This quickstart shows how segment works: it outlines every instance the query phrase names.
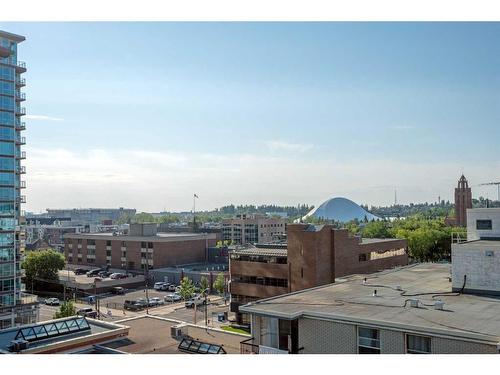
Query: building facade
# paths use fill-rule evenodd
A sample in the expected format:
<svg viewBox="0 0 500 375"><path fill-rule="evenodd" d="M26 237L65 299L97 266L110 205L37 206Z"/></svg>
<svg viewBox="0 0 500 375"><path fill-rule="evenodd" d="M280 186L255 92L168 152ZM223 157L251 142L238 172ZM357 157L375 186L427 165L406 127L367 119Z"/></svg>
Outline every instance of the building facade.
<svg viewBox="0 0 500 375"><path fill-rule="evenodd" d="M278 241L282 239L286 232L286 219L274 217L270 218L264 215L255 214L251 215L242 214L230 219L223 220L222 229L222 237L224 241L228 241L232 244L237 245L241 245L249 243L269 243Z"/></svg>
<svg viewBox="0 0 500 375"><path fill-rule="evenodd" d="M26 112L22 105L25 99L25 94L20 90L26 84L22 75L26 70L25 63L17 60L18 44L24 41L25 37L5 32L0 30L0 329L23 323L28 323L36 319L36 311L24 296L22 291L20 266L22 249L20 224L22 215L21 204L25 202L25 196L20 193L25 186L25 181L20 180L25 171L25 167L21 165L21 160L25 158L25 152L21 150L21 146L25 144L25 139L21 134L25 127L22 117Z"/></svg>
<svg viewBox="0 0 500 375"><path fill-rule="evenodd" d="M467 241L459 243L452 243L452 268L453 290L469 293L486 294L496 294L500 295L500 208L478 208L467 210Z"/></svg>
<svg viewBox="0 0 500 375"><path fill-rule="evenodd" d="M239 307L244 312L250 314L252 339L242 342L241 353L343 354L494 354L499 352L500 334L500 318L498 314L498 299L453 293L448 278L450 271L450 264L424 264L406 266L365 276L346 277L333 284L261 300ZM438 296L433 295L437 291L442 293Z"/></svg>
<svg viewBox="0 0 500 375"><path fill-rule="evenodd" d="M106 267L131 271L142 271L146 269L150 269L205 262L208 257L208 248L216 245L216 234L190 233L156 233L155 227L132 223L129 235L108 233L80 234L67 234L63 237L65 242L64 251L66 260L70 265L95 268L100 267Z"/></svg>
<svg viewBox="0 0 500 375"><path fill-rule="evenodd" d="M72 221L88 224L99 224L111 220L112 224L119 220L124 215L132 217L136 214L136 209L129 209L121 207L117 209L99 208L77 209L47 209L47 213L49 217L68 218Z"/></svg>
<svg viewBox="0 0 500 375"><path fill-rule="evenodd" d="M467 224L467 209L472 209L472 196L471 189L468 185L468 181L463 174L458 181L458 185L455 189L455 225L465 227Z"/></svg>
<svg viewBox="0 0 500 375"><path fill-rule="evenodd" d="M407 241L399 239L363 239L352 236L344 229L336 229L331 225L316 226L307 224L290 224L287 228L287 245L262 245L232 251L230 255L230 273L231 311L236 313L237 321L248 324L248 317L240 313L238 309L243 304L261 299L333 283L336 278L348 275L370 273L408 264Z"/></svg>

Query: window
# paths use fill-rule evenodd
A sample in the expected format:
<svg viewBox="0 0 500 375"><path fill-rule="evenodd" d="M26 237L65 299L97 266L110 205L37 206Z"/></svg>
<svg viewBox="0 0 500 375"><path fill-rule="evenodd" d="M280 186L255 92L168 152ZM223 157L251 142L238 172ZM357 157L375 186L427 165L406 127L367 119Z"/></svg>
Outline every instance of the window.
<svg viewBox="0 0 500 375"><path fill-rule="evenodd" d="M302 267L301 269L301 278L305 277L304 276L304 272Z"/></svg>
<svg viewBox="0 0 500 375"><path fill-rule="evenodd" d="M380 334L378 329L375 329L363 327L358 327L358 350L359 354L380 354Z"/></svg>
<svg viewBox="0 0 500 375"><path fill-rule="evenodd" d="M476 229L479 230L492 230L492 220L476 220Z"/></svg>
<svg viewBox="0 0 500 375"><path fill-rule="evenodd" d="M111 246L111 241L109 240L106 241L106 246Z"/></svg>
<svg viewBox="0 0 500 375"><path fill-rule="evenodd" d="M367 254L359 254L359 261L362 262L367 261Z"/></svg>
<svg viewBox="0 0 500 375"><path fill-rule="evenodd" d="M406 348L408 349L405 351L409 354L431 354L431 338L429 337L420 336L407 334L406 337Z"/></svg>

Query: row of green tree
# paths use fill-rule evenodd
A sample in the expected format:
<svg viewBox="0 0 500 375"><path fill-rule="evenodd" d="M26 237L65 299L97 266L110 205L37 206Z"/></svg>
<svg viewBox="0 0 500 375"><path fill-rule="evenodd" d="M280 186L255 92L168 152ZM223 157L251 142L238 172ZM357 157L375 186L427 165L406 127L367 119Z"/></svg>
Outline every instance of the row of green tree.
<svg viewBox="0 0 500 375"><path fill-rule="evenodd" d="M452 234L460 235L462 238L466 238L466 229L461 227L452 227L445 225L445 217L430 218L423 214L418 214L407 218L390 221L375 221L367 223L351 222L345 225L351 233L360 235L367 238L396 238L408 240L409 256L415 260L424 262L429 261L450 260L451 252Z"/></svg>

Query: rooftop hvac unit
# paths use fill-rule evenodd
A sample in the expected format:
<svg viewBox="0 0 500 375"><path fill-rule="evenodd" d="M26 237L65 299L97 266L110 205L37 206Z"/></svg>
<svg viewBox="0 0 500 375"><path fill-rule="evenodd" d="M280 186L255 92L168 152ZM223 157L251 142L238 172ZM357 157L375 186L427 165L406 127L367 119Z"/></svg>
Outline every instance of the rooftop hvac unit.
<svg viewBox="0 0 500 375"><path fill-rule="evenodd" d="M176 338L176 339L180 338L184 335L183 328L184 330L187 326L183 324L178 324L180 325L175 325L171 327L171 337Z"/></svg>
<svg viewBox="0 0 500 375"><path fill-rule="evenodd" d="M434 302L434 309L437 310L443 310L444 308L444 302L440 300Z"/></svg>
<svg viewBox="0 0 500 375"><path fill-rule="evenodd" d="M417 308L418 308L419 302L419 300L417 299L410 299L409 302L410 307Z"/></svg>
<svg viewBox="0 0 500 375"><path fill-rule="evenodd" d="M14 352L21 352L19 351L25 350L29 348L29 343L27 340L19 339L17 340L12 340L10 343L9 348L8 346L9 351Z"/></svg>

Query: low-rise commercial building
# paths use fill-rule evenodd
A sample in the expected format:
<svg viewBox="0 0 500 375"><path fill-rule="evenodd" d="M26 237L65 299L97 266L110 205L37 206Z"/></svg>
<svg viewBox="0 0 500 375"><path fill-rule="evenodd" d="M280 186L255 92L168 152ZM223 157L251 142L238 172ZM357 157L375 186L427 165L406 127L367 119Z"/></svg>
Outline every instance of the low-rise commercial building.
<svg viewBox="0 0 500 375"><path fill-rule="evenodd" d="M175 266L179 265L206 262L209 247L214 247L216 243L216 235L201 233L156 233L156 224L149 225L145 224L132 224L128 234L106 233L80 234L68 234L64 236L65 245L64 250L66 260L69 264L77 266L106 267L131 271Z"/></svg>
<svg viewBox="0 0 500 375"><path fill-rule="evenodd" d="M370 353L393 354L416 353L449 354L498 353L500 337L499 299L491 296L480 296L452 292L450 276L451 268L449 264L429 264L407 266L368 275L356 275L339 279L333 284L257 301L240 307L240 311L251 315L251 325L252 339L242 343L241 349L243 353L271 352L309 354L341 354Z"/></svg>
<svg viewBox="0 0 500 375"><path fill-rule="evenodd" d="M256 214L250 215L242 214L230 219L224 219L222 225L222 237L224 241L228 241L235 245L239 244L240 245L250 243L270 243L281 239L286 232L286 221L284 218L270 217L263 215Z"/></svg>
<svg viewBox="0 0 500 375"><path fill-rule="evenodd" d="M335 282L335 278L353 274L374 272L408 264L407 241L399 239L365 239L353 236L345 229L336 229L331 225L290 224L287 228L287 244L258 245L243 249L233 250L230 255L230 273L231 311L236 313L237 320L241 323L249 323L245 316L237 310L240 305L253 301Z"/></svg>

